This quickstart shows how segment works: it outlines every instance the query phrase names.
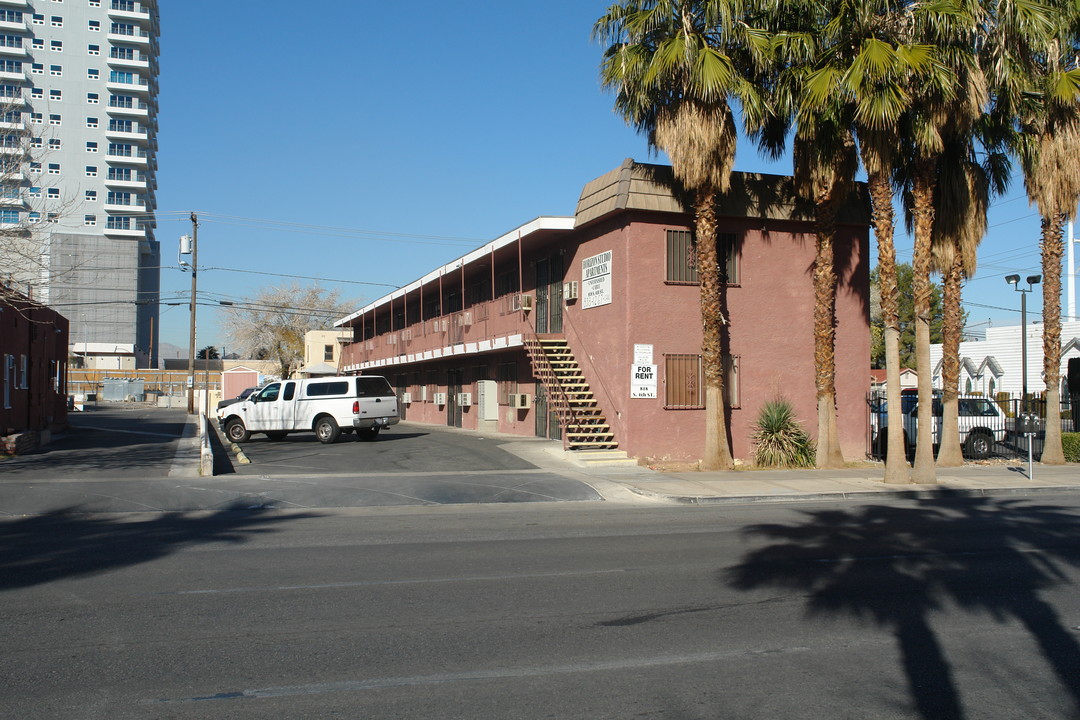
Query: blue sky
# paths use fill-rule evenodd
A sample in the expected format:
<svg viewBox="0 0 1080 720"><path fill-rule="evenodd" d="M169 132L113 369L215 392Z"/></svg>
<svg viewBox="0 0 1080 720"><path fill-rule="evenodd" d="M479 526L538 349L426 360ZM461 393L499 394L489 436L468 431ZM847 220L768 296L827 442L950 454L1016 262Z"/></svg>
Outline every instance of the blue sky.
<svg viewBox="0 0 1080 720"><path fill-rule="evenodd" d="M162 300L185 303L191 279L175 265L178 237L190 232L189 213L199 212L199 301L242 300L265 286L316 279L362 304L541 215L572 215L582 185L629 158L652 161L646 143L612 111L612 96L600 88L597 72L603 49L590 40L590 28L609 3L591 0L552 0L542 3L491 1L452 3L418 0L405 6L361 0L337 0L304 10L294 2L266 0L257 4L188 0L162 3L158 236L162 249ZM1001 279L1008 273L1039 273L1038 221L1018 179L1008 196L994 202L977 274L964 290L972 326L1018 324L1020 298ZM187 305L162 307L160 342L188 348ZM229 345L219 326L220 310L199 307L198 347ZM736 170L788 173L789 161L766 162L744 143L736 160ZM911 239L897 236L899 260L911 260ZM1042 307L1040 292L1029 295L1029 316L1035 318Z"/></svg>

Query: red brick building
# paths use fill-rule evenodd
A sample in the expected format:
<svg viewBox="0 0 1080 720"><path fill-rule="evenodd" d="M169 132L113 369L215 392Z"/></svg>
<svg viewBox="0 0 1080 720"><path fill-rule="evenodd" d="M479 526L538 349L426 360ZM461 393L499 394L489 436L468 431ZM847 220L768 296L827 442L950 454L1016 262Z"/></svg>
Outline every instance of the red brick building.
<svg viewBox="0 0 1080 720"><path fill-rule="evenodd" d="M541 217L373 302L337 324L353 329L353 341L343 348L340 372L385 375L398 387L407 420L526 435L562 437L567 448L617 447L635 458L699 460L704 448L704 401L700 357L702 336L691 216L671 188L670 168L627 162L585 186L573 218ZM815 249L811 209L794 199L790 178L734 173L731 190L720 202L720 246L726 265L724 350L729 398L728 424L734 456L750 457L752 425L763 403L780 394L791 402L808 432L816 432L812 271ZM861 191L844 209L836 242L837 294L837 394L840 440L845 457L864 457L866 442L865 398L869 385L869 211Z"/></svg>
<svg viewBox="0 0 1080 720"><path fill-rule="evenodd" d="M27 435L19 444L19 449L37 444L40 432L48 433L67 426L67 379L68 320L59 313L19 295L6 287L0 297L0 416L0 436Z"/></svg>

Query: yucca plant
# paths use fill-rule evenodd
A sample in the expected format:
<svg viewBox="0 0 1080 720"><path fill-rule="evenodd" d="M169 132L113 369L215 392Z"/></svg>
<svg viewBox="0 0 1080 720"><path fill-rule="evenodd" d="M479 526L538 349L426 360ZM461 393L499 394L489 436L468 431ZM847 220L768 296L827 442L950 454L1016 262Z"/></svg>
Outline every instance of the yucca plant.
<svg viewBox="0 0 1080 720"><path fill-rule="evenodd" d="M777 398L764 403L754 427L755 431L752 437L755 446L754 453L754 464L761 467L813 467L815 463L815 445L796 419L793 407L786 399Z"/></svg>

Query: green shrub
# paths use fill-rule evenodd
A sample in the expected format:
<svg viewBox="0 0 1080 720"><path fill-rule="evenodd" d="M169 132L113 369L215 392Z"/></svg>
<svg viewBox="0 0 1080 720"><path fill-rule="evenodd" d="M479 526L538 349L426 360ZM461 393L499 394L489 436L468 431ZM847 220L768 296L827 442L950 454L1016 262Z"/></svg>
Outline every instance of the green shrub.
<svg viewBox="0 0 1080 720"><path fill-rule="evenodd" d="M794 417L794 409L788 401L781 397L764 403L754 427L755 431L752 437L754 444L754 464L761 467L813 467L815 459L815 445Z"/></svg>
<svg viewBox="0 0 1080 720"><path fill-rule="evenodd" d="M1072 433L1062 433L1062 441L1064 457L1067 462L1080 462L1080 433L1074 432Z"/></svg>

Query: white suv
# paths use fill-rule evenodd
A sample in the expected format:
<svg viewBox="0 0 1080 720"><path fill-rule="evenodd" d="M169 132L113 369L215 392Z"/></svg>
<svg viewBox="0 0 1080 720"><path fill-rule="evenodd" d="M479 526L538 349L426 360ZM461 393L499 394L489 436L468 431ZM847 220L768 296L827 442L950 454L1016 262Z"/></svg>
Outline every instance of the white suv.
<svg viewBox="0 0 1080 720"><path fill-rule="evenodd" d="M973 459L984 459L993 453L994 444L1005 440L1007 419L1005 414L996 403L986 397L969 396L958 398L958 417L960 441L966 457ZM886 408L882 405L870 411L875 444L884 456L886 450L888 417ZM904 409L904 435L905 449L917 438L918 417L918 404L914 403ZM935 448L940 444L943 404L940 395L935 394L932 407L933 423L933 444Z"/></svg>

